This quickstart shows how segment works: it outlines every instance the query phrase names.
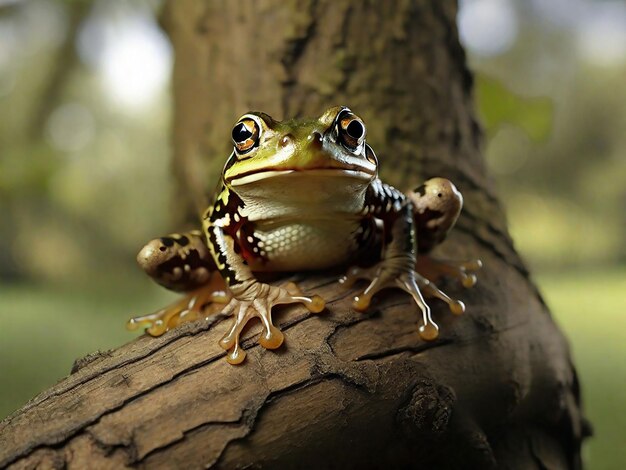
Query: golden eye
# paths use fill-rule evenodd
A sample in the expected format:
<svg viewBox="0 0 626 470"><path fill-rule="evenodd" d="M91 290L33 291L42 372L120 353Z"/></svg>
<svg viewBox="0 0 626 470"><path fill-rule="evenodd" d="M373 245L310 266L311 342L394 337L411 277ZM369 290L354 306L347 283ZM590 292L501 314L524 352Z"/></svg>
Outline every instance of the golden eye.
<svg viewBox="0 0 626 470"><path fill-rule="evenodd" d="M339 136L343 144L353 151L365 141L366 129L362 120L357 116L349 112L339 116L341 117L338 124Z"/></svg>
<svg viewBox="0 0 626 470"><path fill-rule="evenodd" d="M258 142L260 131L259 127L255 120L248 118L244 118L237 123L233 128L232 133L232 139L238 153L245 153L252 149Z"/></svg>

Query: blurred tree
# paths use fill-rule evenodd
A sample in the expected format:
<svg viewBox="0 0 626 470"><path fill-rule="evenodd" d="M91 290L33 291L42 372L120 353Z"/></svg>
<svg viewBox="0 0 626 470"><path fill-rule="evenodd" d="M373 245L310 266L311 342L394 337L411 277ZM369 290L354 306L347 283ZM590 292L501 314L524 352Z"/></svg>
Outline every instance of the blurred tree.
<svg viewBox="0 0 626 470"><path fill-rule="evenodd" d="M566 6L557 2L515 0L493 1L466 1L460 24L465 24L465 39L469 46L472 65L479 73L477 88L478 110L491 140L486 152L488 166L498 178L502 197L509 210L512 232L519 248L536 268L543 272L594 266L604 270L623 264L625 259L626 215L623 203L626 192L626 139L623 131L626 120L626 88L622 85L626 70L626 2L616 1L573 0ZM486 54L484 48L500 42L503 36L510 37L511 31L515 40L509 41L504 49ZM507 29L507 16L513 27Z"/></svg>
<svg viewBox="0 0 626 470"><path fill-rule="evenodd" d="M112 99L101 96L108 82L102 68L122 67L128 83L136 79L137 69L129 70L128 64L113 61L121 50L132 49L135 54L144 52L136 43L160 46L161 75L167 80L169 59L167 42L157 27L151 2L29 0L9 4L1 9L0 26L0 182L0 277L4 280L40 280L56 283L107 274L121 267L133 267L133 256L141 242L156 230L164 230L169 214L159 208L167 205L169 186L167 171L167 139L163 131L170 117L165 93L157 94L148 107L129 110ZM152 68L143 67L138 73L156 73Z"/></svg>
<svg viewBox="0 0 626 470"><path fill-rule="evenodd" d="M226 326L223 317L178 329L159 339L143 338L121 348L77 362L74 374L37 398L0 425L0 465L13 464L18 468L35 465L176 467L293 467L512 468L580 468L580 444L587 430L580 408L578 383L565 340L555 326L509 238L503 214L480 156L481 134L472 110L472 78L457 38L455 1L345 2L220 1L174 0L167 3L164 18L176 51L175 89L174 164L179 183L178 201L191 213L207 204L207 194L227 153L230 124L244 111L257 108L278 117L317 115L330 104L347 103L369 123L369 140L381 156L383 178L404 188L436 174L452 179L465 194L466 206L455 233L443 249L450 258L482 257L486 265L477 289L460 294L469 306L467 316L452 320L439 304L433 306L443 330L441 340L426 344L416 337L414 309L402 295L383 296L376 312L357 316L332 281L336 276L309 278L302 284L328 298L330 314L320 319L291 308L280 323L288 330L289 349L278 354L261 350L254 341L258 328L247 333L248 364L238 368L227 366L214 346Z"/></svg>

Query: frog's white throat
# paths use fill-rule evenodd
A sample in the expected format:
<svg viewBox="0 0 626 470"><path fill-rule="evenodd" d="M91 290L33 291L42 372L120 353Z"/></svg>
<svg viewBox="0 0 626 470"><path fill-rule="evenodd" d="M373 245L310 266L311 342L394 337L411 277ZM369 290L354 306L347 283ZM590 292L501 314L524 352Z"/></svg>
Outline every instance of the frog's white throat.
<svg viewBox="0 0 626 470"><path fill-rule="evenodd" d="M239 196L244 204L243 215L252 220L260 220L294 218L336 218L337 214L355 215L362 209L366 190L374 177L367 173L356 170L323 169L319 170L297 170L267 171L245 176L230 182L231 190Z"/></svg>

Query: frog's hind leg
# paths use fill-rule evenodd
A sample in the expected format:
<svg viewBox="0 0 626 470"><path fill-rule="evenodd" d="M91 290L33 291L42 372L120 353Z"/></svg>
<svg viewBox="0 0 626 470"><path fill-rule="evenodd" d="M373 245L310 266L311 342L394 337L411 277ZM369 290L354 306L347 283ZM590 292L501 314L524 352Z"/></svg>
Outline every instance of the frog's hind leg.
<svg viewBox="0 0 626 470"><path fill-rule="evenodd" d="M386 204L393 209L396 205L400 207L391 219L388 214L381 211L381 201L375 199L377 214L381 214L386 232L385 237L390 241L380 262L369 268L351 268L339 282L349 288L357 279L366 279L371 282L361 293L354 298L353 307L361 311L367 309L374 295L382 289L393 287L400 288L411 295L422 313L423 323L419 328L420 338L430 341L438 337L438 327L431 317L431 312L422 294L429 297L435 297L447 303L452 313L457 315L463 313L465 308L462 302L451 298L427 278L417 262L417 255L427 253L434 247L443 241L459 216L462 206L462 195L449 180L442 178L433 178L406 194L407 204L388 187L385 191L387 200L399 204ZM480 264L469 264L457 266L455 271L452 265L430 259L433 274L437 274L437 269L446 274L457 273L470 277L467 273Z"/></svg>
<svg viewBox="0 0 626 470"><path fill-rule="evenodd" d="M159 336L182 323L201 319L203 307L212 302L227 303L231 297L222 279L217 272L206 245L203 234L199 231L192 231L182 234L174 234L150 241L139 253L137 259L139 264L154 281L169 289L186 293L183 298L168 306L150 314L131 318L127 324L127 329L134 330L140 327L146 327L146 332L153 336Z"/></svg>
<svg viewBox="0 0 626 470"><path fill-rule="evenodd" d="M479 260L463 261L441 260L428 255L418 255L416 270L426 278L434 282L443 277L450 277L458 280L464 287L469 288L474 286L477 281L477 277L476 272L481 269L483 263Z"/></svg>
<svg viewBox="0 0 626 470"><path fill-rule="evenodd" d="M211 277L211 281L204 285L189 292L181 299L169 305L150 314L131 318L127 323L127 329L131 330L135 330L141 327L146 327L146 332L152 336L159 336L171 329L183 323L195 321L200 319L205 315L203 311L207 304L213 303L226 304L230 300L231 296L227 290L224 282L219 273L214 272Z"/></svg>
<svg viewBox="0 0 626 470"><path fill-rule="evenodd" d="M472 287L477 281L476 273L482 266L481 260L476 260L461 262L435 259L428 254L433 248L444 241L448 233L455 223L461 211L463 203L462 195L454 185L448 179L436 177L428 180L422 185L407 193L407 197L411 200L417 232L418 258L416 268L421 275L434 282L445 276L458 279L464 287Z"/></svg>

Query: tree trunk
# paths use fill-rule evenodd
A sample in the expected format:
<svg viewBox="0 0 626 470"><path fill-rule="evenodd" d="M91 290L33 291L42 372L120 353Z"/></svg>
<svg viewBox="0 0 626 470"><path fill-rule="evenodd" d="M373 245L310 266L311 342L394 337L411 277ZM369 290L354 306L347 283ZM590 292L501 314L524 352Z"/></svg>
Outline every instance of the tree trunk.
<svg viewBox="0 0 626 470"><path fill-rule="evenodd" d="M249 354L243 366L229 366L217 344L229 320L218 314L206 322L185 325L157 339L144 336L113 351L96 354L76 362L73 373L0 424L0 466L60 468L200 468L580 468L580 442L588 430L581 413L577 379L564 338L555 325L508 236L504 215L480 157L481 134L472 109L472 81L455 28L456 6L452 0L360 1L224 1L172 0L167 3L163 20L175 46L176 62L174 73L174 168L190 212L201 208L229 151L229 128L239 115L251 109L264 111L277 118L319 114L332 104L347 104L368 123L368 139L380 158L383 179L404 189L434 175L450 178L465 195L465 207L458 225L438 254L455 259L481 258L485 263L476 287L467 291L451 283L444 287L467 304L466 315L452 317L441 302L430 302L442 333L437 341L425 344L417 335L417 309L405 293L393 292L378 297L378 303L365 314L350 310L350 297L335 285L336 273L298 275L305 292L318 293L328 301L327 313L313 316L299 306L280 309L274 317L286 335L286 346L275 352L258 347L259 325L248 330L243 344Z"/></svg>

